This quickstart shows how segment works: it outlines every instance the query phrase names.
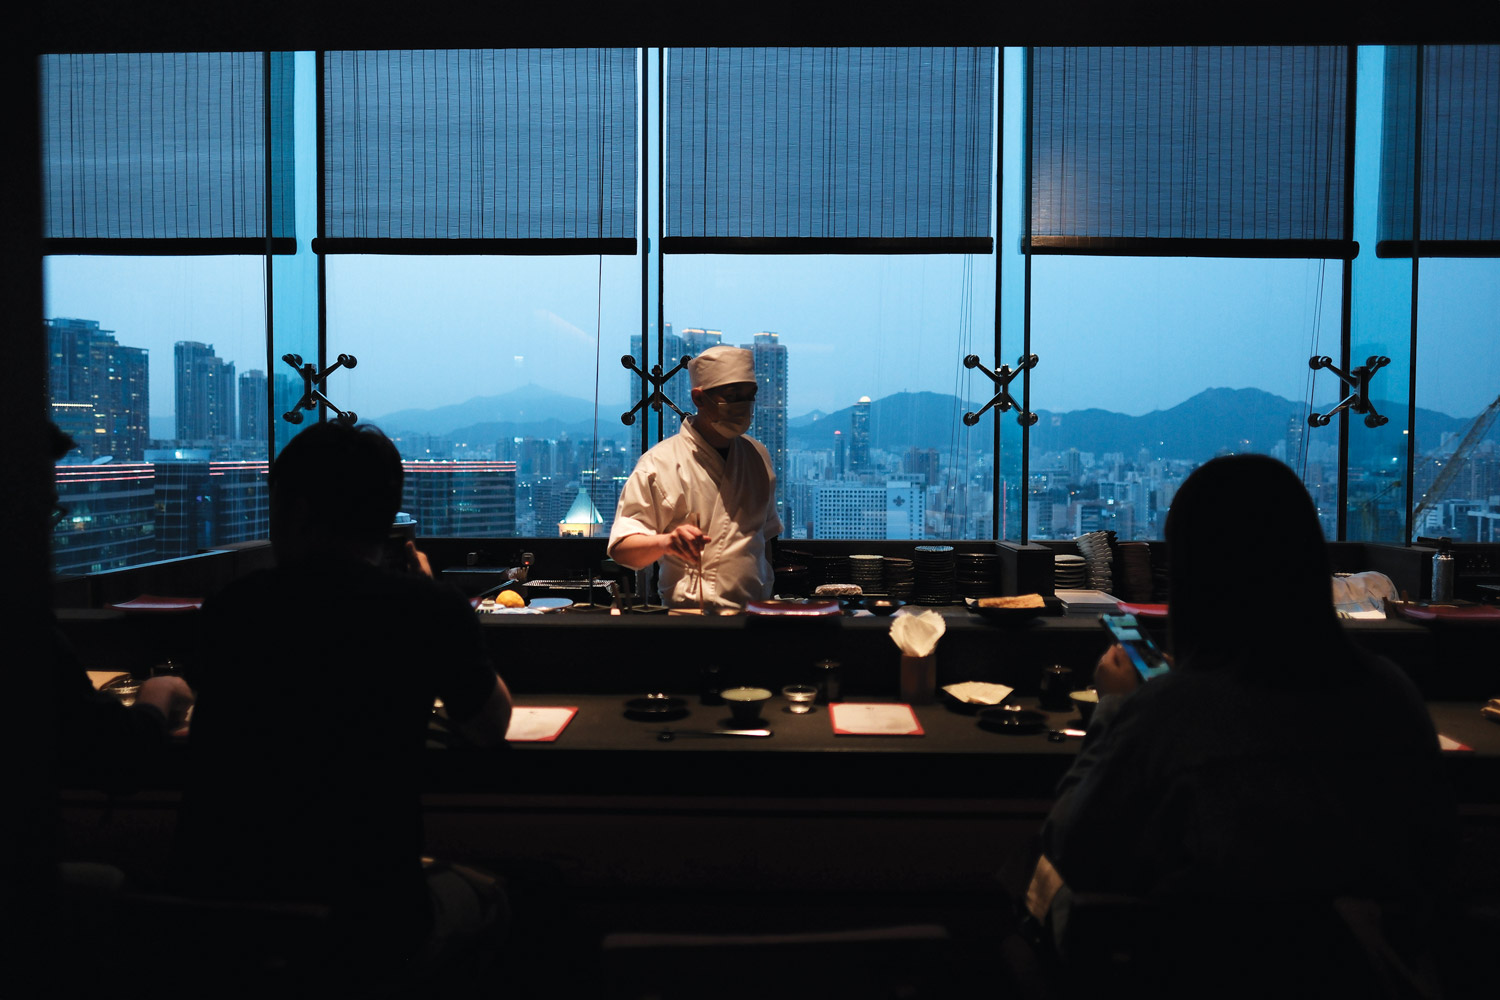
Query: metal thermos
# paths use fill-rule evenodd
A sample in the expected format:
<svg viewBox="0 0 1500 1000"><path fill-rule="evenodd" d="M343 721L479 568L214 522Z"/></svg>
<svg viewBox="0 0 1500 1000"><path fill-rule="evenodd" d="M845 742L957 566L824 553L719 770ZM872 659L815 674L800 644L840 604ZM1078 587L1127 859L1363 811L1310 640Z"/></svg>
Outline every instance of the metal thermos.
<svg viewBox="0 0 1500 1000"><path fill-rule="evenodd" d="M1432 589L1432 601L1445 601L1452 600L1454 596L1455 560L1450 550L1442 548L1433 556Z"/></svg>
<svg viewBox="0 0 1500 1000"><path fill-rule="evenodd" d="M832 659L819 660L814 664L816 677L815 684L818 689L817 703L826 705L841 700L840 662Z"/></svg>

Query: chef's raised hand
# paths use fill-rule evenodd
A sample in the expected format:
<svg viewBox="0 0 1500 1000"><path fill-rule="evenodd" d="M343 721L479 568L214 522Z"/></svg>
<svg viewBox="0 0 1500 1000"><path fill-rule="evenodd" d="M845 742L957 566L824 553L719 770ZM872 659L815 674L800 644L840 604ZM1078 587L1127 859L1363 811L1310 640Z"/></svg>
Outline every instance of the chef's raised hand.
<svg viewBox="0 0 1500 1000"><path fill-rule="evenodd" d="M702 552L711 539L698 526L685 522L675 528L665 536L667 540L666 551L691 565L701 564Z"/></svg>

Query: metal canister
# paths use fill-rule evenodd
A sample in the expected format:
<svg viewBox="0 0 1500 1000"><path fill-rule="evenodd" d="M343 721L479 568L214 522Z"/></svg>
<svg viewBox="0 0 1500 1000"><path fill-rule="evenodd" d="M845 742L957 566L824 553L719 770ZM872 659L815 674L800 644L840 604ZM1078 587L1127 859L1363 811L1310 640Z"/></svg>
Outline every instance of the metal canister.
<svg viewBox="0 0 1500 1000"><path fill-rule="evenodd" d="M1071 707L1070 695L1073 688L1072 681L1073 670L1061 665L1053 665L1042 672L1040 687L1040 703L1042 708L1049 711L1065 710Z"/></svg>
<svg viewBox="0 0 1500 1000"><path fill-rule="evenodd" d="M707 706L723 705L724 701L720 693L722 684L719 666L710 664L702 667L700 674L700 704Z"/></svg>
<svg viewBox="0 0 1500 1000"><path fill-rule="evenodd" d="M1454 596L1455 560L1450 550L1442 548L1433 556L1432 589L1431 600L1436 601L1445 601L1452 600Z"/></svg>
<svg viewBox="0 0 1500 1000"><path fill-rule="evenodd" d="M815 684L818 689L817 703L824 705L841 700L841 662L831 659L825 659L814 662Z"/></svg>

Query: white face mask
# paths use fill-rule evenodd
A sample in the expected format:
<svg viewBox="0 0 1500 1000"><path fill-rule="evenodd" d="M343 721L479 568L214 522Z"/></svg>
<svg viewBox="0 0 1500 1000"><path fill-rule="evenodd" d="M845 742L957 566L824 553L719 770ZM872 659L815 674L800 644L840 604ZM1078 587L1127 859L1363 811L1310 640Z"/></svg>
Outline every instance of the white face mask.
<svg viewBox="0 0 1500 1000"><path fill-rule="evenodd" d="M722 403L718 404L719 418L711 423L711 427L721 436L732 439L744 434L752 424L754 405L753 400L744 402Z"/></svg>

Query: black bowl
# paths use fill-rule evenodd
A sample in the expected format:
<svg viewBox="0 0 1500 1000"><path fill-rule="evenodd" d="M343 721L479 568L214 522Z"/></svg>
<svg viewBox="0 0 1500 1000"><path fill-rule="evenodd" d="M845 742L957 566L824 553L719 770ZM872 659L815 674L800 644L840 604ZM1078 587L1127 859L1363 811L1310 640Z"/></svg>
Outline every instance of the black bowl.
<svg viewBox="0 0 1500 1000"><path fill-rule="evenodd" d="M628 700L625 705L625 717L640 721L673 721L688 715L688 706L685 699L661 694L653 694Z"/></svg>
<svg viewBox="0 0 1500 1000"><path fill-rule="evenodd" d="M877 616L888 616L907 604L905 600L894 598L867 597L860 601L857 606Z"/></svg>
<svg viewBox="0 0 1500 1000"><path fill-rule="evenodd" d="M1043 713L1031 710L1002 707L989 707L978 712L978 725L987 731L1016 735L1023 735L1039 733L1045 729L1048 723L1048 717Z"/></svg>

